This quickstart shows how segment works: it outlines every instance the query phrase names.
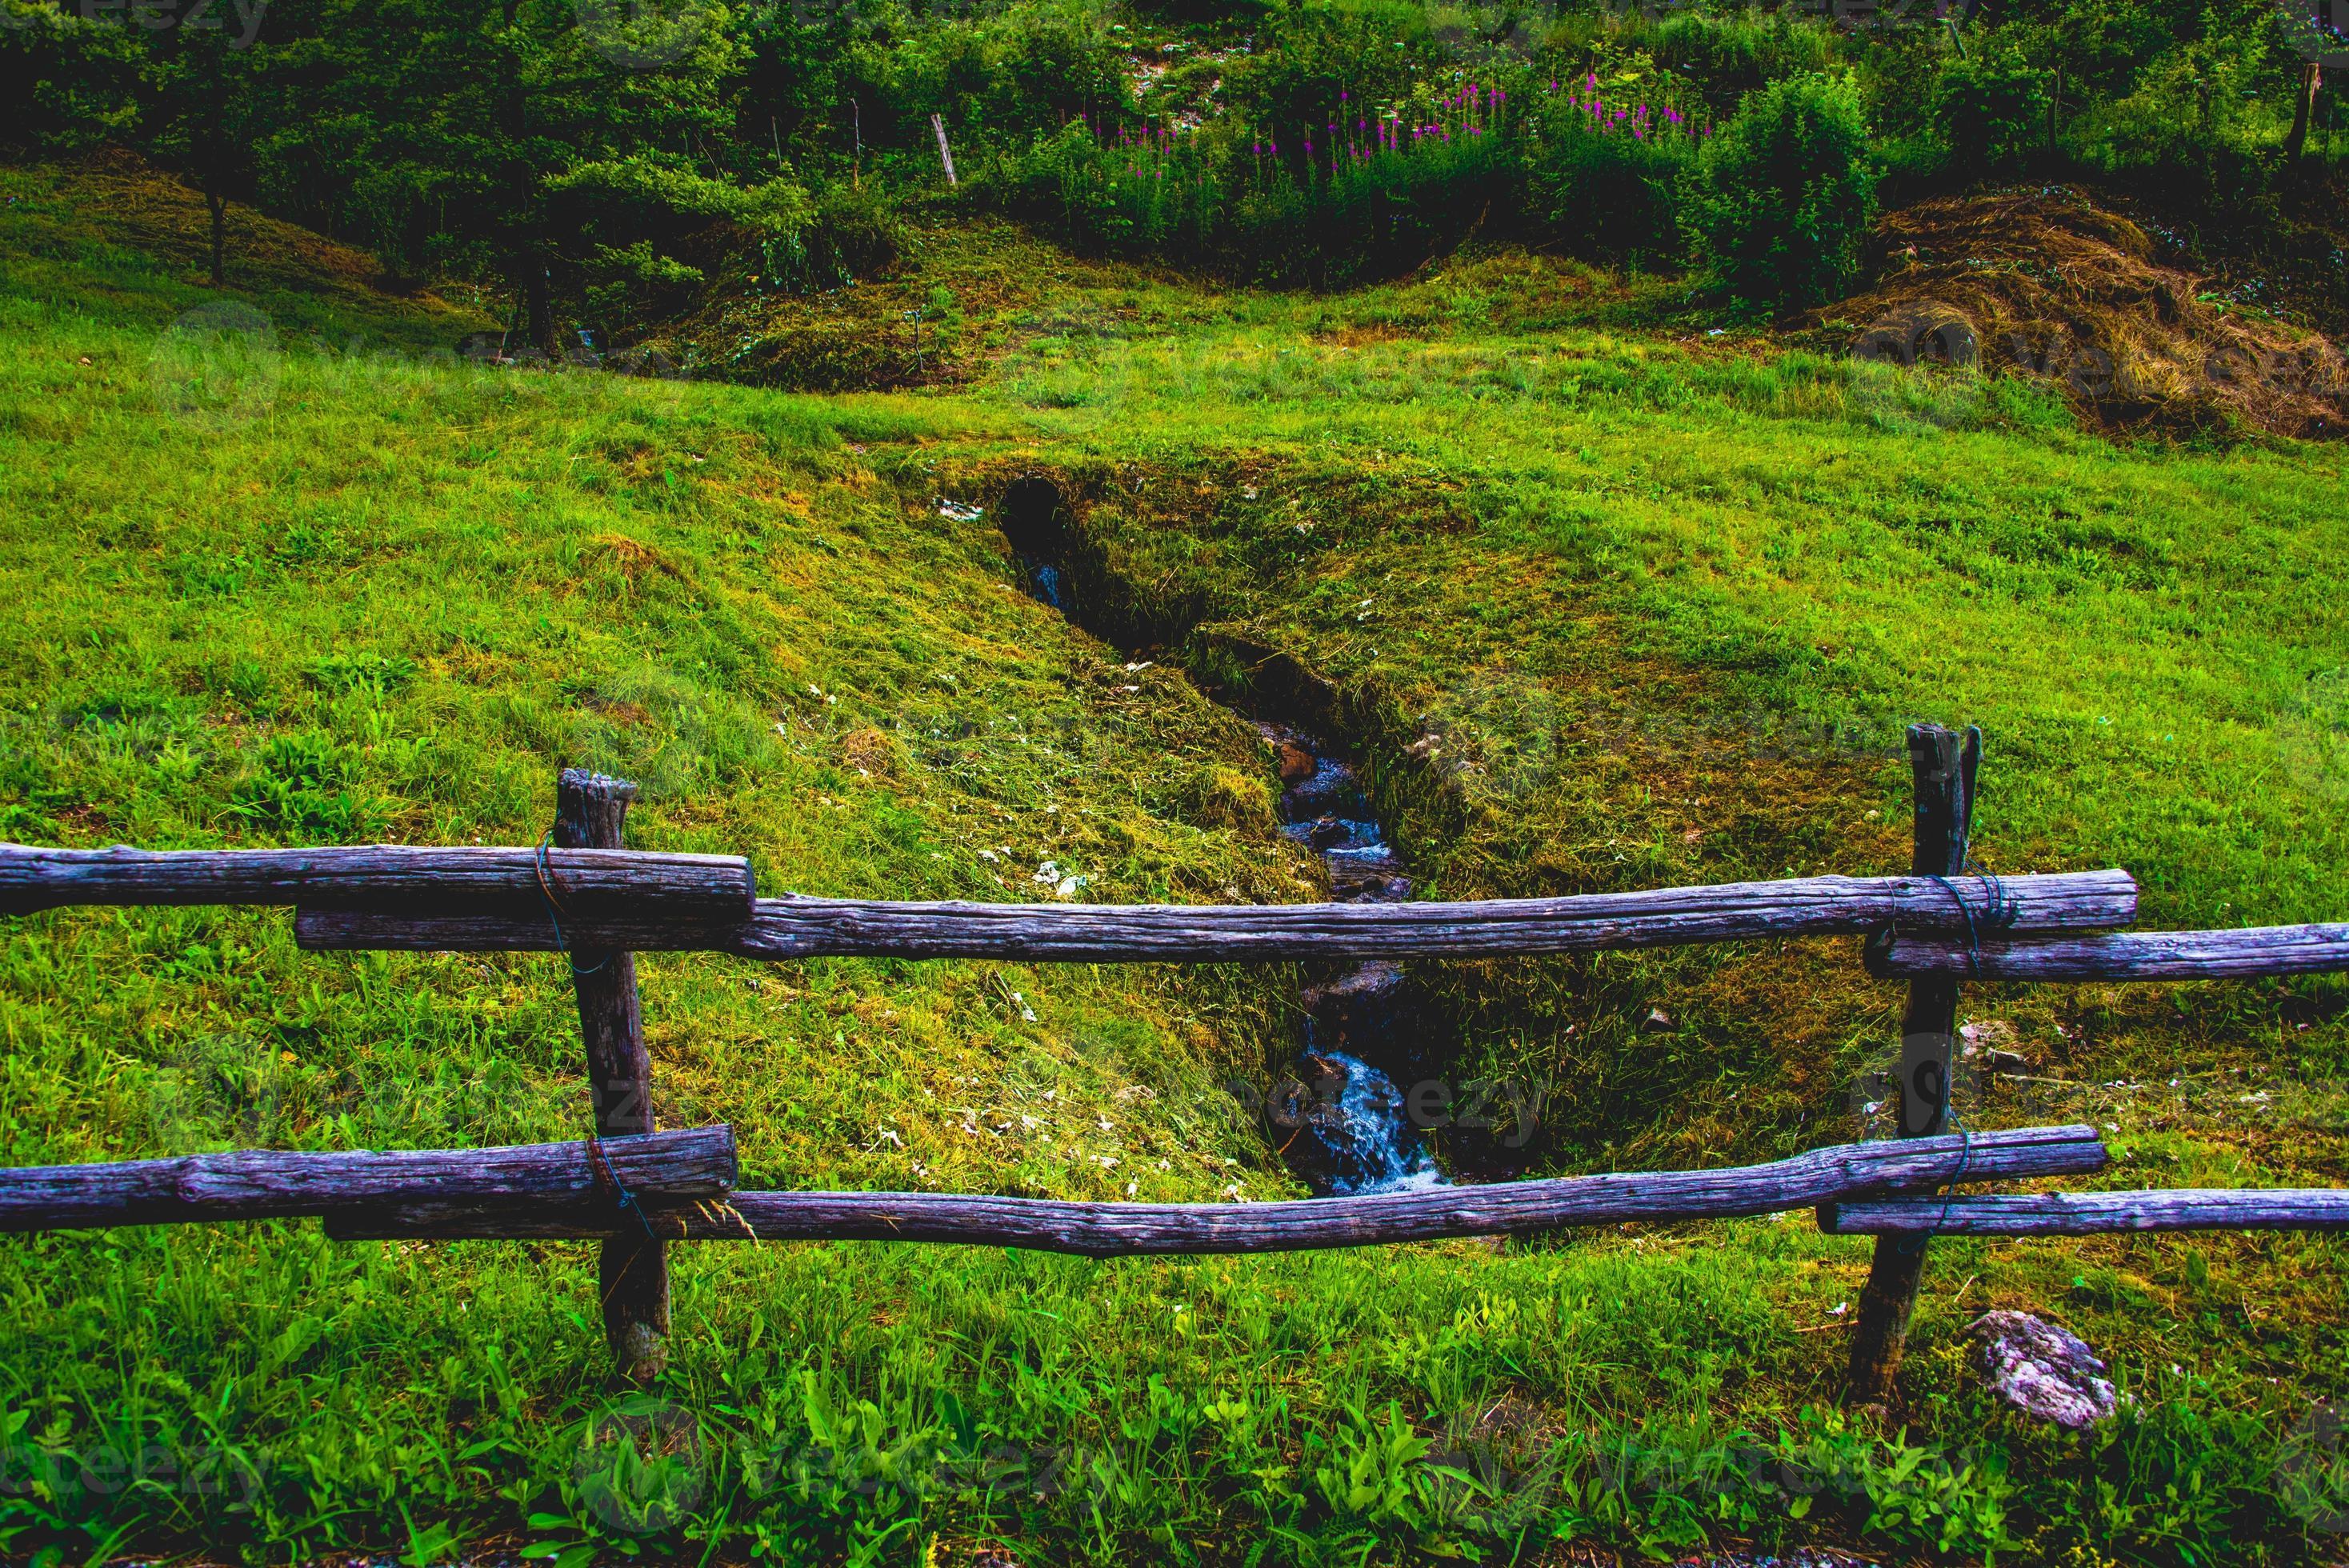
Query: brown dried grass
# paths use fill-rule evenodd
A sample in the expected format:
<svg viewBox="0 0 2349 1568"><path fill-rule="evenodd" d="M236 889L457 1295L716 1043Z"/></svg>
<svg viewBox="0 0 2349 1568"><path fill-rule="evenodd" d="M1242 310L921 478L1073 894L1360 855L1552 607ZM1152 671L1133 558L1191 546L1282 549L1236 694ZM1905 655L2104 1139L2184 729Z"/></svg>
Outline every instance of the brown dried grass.
<svg viewBox="0 0 2349 1568"><path fill-rule="evenodd" d="M1984 367L2053 382L2089 420L2109 428L2142 428L2173 434L2246 427L2286 437L2336 438L2349 430L2349 365L2338 343L2275 314L2225 298L2204 275L2158 261L2147 232L2072 186L2020 188L1928 201L1887 215L1876 234L1879 280L1867 291L1816 314L1819 325L1856 331L1855 348L1891 357L1964 364L1971 355Z"/></svg>

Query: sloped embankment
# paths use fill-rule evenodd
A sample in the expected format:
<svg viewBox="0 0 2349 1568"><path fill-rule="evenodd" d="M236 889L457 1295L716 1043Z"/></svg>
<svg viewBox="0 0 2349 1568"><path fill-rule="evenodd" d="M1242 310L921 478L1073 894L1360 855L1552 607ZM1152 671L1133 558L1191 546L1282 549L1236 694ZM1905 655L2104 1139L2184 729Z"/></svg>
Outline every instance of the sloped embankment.
<svg viewBox="0 0 2349 1568"><path fill-rule="evenodd" d="M1425 893L1446 898L1548 895L1841 869L1889 861L1897 845L1853 842L1879 758L1813 745L1767 746L1764 717L1712 715L1690 705L1722 699L1693 673L1627 654L1588 605L1564 596L1556 609L1582 631L1534 635L1563 665L1537 678L1496 666L1462 627L1431 620L1411 664L1363 663L1362 594L1387 593L1412 622L1400 573L1434 535L1464 527L1444 489L1267 462L1212 471L1016 459L920 471L916 506L936 484L983 502L1022 557L1054 562L1057 586L1086 628L1137 659L1175 660L1220 702L1332 739L1360 762L1365 794ZM1800 1145L1852 1076L1845 1051L1874 995L1844 950L1795 943L1739 954L1706 950L1413 965L1395 1006L1406 1022L1380 1068L1524 1100L1526 1112L1454 1119L1430 1137L1450 1169L1502 1176L1636 1158L1661 1161L1733 1148L1757 1155ZM1726 1078L1750 1083L1745 1098L1701 1092Z"/></svg>
<svg viewBox="0 0 2349 1568"><path fill-rule="evenodd" d="M2023 188L1929 201L1888 215L1875 237L1880 263L1873 287L1816 314L1821 326L1852 330L1854 352L1880 360L1981 366L2053 383L2090 419L2107 428L2186 431L2240 424L2287 437L2328 438L2349 432L2349 366L2338 343L2222 291L2200 273L2159 261L2156 243L2144 229L2072 187Z"/></svg>

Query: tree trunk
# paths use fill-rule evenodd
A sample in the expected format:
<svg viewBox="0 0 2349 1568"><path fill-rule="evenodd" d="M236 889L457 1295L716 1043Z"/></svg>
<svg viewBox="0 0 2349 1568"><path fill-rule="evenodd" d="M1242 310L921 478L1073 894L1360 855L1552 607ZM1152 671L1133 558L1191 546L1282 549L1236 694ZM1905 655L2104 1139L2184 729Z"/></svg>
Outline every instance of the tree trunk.
<svg viewBox="0 0 2349 1568"><path fill-rule="evenodd" d="M2292 124L2283 145L2288 161L2296 164L2302 160L2322 79L2320 64L2311 60L2303 66L2300 88L2296 96Z"/></svg>
<svg viewBox="0 0 2349 1568"><path fill-rule="evenodd" d="M224 286L224 225L225 201L221 194L208 187L204 192L210 221L210 278L212 286L217 289Z"/></svg>

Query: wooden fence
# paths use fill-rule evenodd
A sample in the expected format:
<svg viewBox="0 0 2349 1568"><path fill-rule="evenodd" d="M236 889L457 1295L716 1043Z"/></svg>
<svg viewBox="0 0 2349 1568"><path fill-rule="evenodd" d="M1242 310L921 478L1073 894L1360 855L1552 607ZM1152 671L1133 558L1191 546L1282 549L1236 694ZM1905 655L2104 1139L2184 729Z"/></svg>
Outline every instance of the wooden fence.
<svg viewBox="0 0 2349 1568"><path fill-rule="evenodd" d="M319 1214L333 1237L596 1237L606 1335L621 1376L642 1383L662 1370L669 1316L666 1247L669 1241L868 1239L1012 1245L1101 1256L1347 1246L1544 1231L1625 1221L1721 1218L1814 1207L1825 1230L1879 1238L1856 1326L1848 1393L1857 1402L1886 1398L1899 1359L1928 1240L1933 1233L2073 1234L2147 1229L2349 1227L2349 1190L1976 1194L1959 1185L2099 1171L2107 1154L2089 1126L1950 1132L1948 1092L1960 980L2207 979L2349 968L2349 925L2189 933L2112 933L2136 917L2137 886L2120 870L1995 878L1974 870L1967 854L1980 738L1925 724L1908 732L1917 799L1912 865L1906 876L1811 878L1545 899L1390 905L1089 906L760 898L742 858L625 851L621 833L633 784L566 769L549 842L536 849L365 847L233 851L83 851L0 844L0 915L78 904L244 903L290 906L305 949L564 951L569 956L591 1091L593 1130L579 1143L451 1150L340 1153L243 1152L0 1171L0 1233ZM729 1128L656 1131L633 954L702 950L767 962L837 955L1102 963L1533 954L1783 937L1863 935L1871 973L1907 980L1897 1139L1825 1148L1758 1167L1602 1175L1275 1203L1092 1203L968 1194L742 1191Z"/></svg>

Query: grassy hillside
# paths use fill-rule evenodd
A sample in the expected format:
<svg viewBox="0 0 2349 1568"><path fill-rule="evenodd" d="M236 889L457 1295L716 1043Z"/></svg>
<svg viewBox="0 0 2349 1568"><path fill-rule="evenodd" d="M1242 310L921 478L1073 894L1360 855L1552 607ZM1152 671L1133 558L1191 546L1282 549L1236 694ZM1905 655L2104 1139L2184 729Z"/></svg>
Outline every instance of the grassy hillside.
<svg viewBox="0 0 2349 1568"><path fill-rule="evenodd" d="M1007 464L1061 472L1133 635L1293 650L1348 696L1435 889L1458 897L1894 867L1906 858L1903 723L1980 722L1990 739L1975 849L1995 872L2123 864L2141 879L2148 923L2210 925L2343 918L2341 686L2349 623L2321 590L2349 556L2339 448L2119 446L2084 433L2019 383L1938 382L1797 351L1740 352L1532 320L1360 334L1418 303L1369 292L1339 306L1352 319L1237 324L1040 350L1009 365L979 401L1029 418L1037 433L973 468L974 496ZM1889 1037L1892 995L1858 980L1850 956L1799 948L1722 966L1710 954L1610 959L1515 975L1580 1027L1578 1041L1493 1039L1497 1064L1575 1081L1618 1140L1632 1109L1651 1110L1689 1154L1775 1138L1800 1140L1856 1066L1848 1047ZM2019 991L2005 996L2043 1064L2105 1077L2283 1068L2322 1079L2340 1070L2334 989L2291 988L2242 1017L2240 994ZM1705 1061L1750 1093L1732 1126L1690 1118L1684 1098ZM1691 1027L1690 1056L1630 1031L1659 1002ZM2337 1171L2340 1146L2295 1140L2290 1158ZM1523 1036L1522 1005L1492 1032Z"/></svg>
<svg viewBox="0 0 2349 1568"><path fill-rule="evenodd" d="M2157 924L2336 915L2339 618L2339 449L2116 448L2025 391L1888 381L1752 339L1689 337L1578 317L1605 276L1502 258L1328 302L1097 274L1115 313L1007 331L955 392L813 398L707 383L481 371L432 353L474 321L439 302L347 295L303 264L242 303L274 322L274 346L176 320L212 301L120 203L45 170L10 172L0 286L0 837L57 842L535 841L565 762L641 779L633 843L749 852L766 888L927 896L1280 901L1310 895L1313 865L1273 832L1261 748L1199 685L1242 686L1250 647L1285 648L1325 676L1435 892L1465 895L1899 864L1906 788L1887 756L1903 717L1977 718L1992 736L1980 848L1995 869L2128 864ZM0 1552L75 1559L180 1547L272 1561L388 1543L422 1566L461 1546L717 1561L1250 1560L1661 1553L1712 1539L1862 1541L1879 1553L2128 1562L2323 1561L2327 1452L2292 1437L2343 1385L2342 1246L2313 1236L1937 1244L1896 1427L1832 1412L1865 1248L1804 1218L1312 1256L1111 1263L885 1244L678 1248L674 1368L651 1399L607 1392L585 1245L329 1243L304 1222L19 1239L0 1249ZM1220 1083L1284 1058L1293 977L1278 972L823 962L774 967L667 955L642 966L662 1121L732 1121L751 1183L1196 1197L1296 1191ZM0 1139L13 1165L223 1147L433 1146L567 1135L583 1124L570 998L556 958L301 955L271 912L79 910L0 921ZM1428 971L1461 1059L1557 1080L1549 1165L1691 1163L1842 1139L1850 1072L1893 1035L1893 999L1839 946ZM1979 994L1969 1014L2011 1025L2050 1099L1973 1106L1978 1122L2094 1115L2123 1154L2109 1184L2342 1180L2340 986ZM2050 1311L2110 1356L2133 1410L2086 1439L2023 1427L1963 1374L1962 1324L1986 1304ZM1051 473L1077 504L1106 617L1154 650L1100 642L1021 595L994 525L1006 480Z"/></svg>

